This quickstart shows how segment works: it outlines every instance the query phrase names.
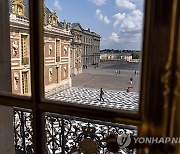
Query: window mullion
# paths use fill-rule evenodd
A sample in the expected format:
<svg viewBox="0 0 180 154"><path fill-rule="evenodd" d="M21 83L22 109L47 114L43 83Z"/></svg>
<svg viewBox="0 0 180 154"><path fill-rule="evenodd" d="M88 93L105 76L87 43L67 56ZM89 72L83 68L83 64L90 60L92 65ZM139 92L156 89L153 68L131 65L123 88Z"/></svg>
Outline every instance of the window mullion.
<svg viewBox="0 0 180 154"><path fill-rule="evenodd" d="M44 55L43 48L43 1L41 0L31 0L30 3L30 46L31 51L30 55L31 65L31 79L32 95L32 99L35 106L34 110L32 110L33 114L33 142L35 153L36 154L44 154L45 152L45 120L44 113L38 108L38 104L41 103L41 102L44 97L44 58L43 53Z"/></svg>

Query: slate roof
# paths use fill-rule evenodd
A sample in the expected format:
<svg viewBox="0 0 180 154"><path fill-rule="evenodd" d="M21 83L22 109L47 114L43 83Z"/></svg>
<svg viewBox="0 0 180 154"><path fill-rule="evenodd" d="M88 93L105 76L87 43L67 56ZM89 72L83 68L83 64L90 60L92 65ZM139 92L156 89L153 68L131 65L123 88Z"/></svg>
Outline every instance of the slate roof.
<svg viewBox="0 0 180 154"><path fill-rule="evenodd" d="M91 32L90 29L86 29L88 30L82 28L81 24L79 23L72 23L71 26L72 29L77 26L79 26L82 30L82 31L91 35L93 35L97 37L100 37L100 35L94 32Z"/></svg>

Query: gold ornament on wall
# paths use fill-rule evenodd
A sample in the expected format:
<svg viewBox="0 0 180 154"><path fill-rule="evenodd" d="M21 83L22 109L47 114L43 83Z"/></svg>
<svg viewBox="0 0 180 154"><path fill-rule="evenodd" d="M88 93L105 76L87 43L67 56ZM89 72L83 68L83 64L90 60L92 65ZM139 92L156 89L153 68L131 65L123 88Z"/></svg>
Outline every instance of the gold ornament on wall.
<svg viewBox="0 0 180 154"><path fill-rule="evenodd" d="M12 3L12 7L11 5L12 11L13 13L23 16L25 16L25 6L22 1L23 0L13 0Z"/></svg>

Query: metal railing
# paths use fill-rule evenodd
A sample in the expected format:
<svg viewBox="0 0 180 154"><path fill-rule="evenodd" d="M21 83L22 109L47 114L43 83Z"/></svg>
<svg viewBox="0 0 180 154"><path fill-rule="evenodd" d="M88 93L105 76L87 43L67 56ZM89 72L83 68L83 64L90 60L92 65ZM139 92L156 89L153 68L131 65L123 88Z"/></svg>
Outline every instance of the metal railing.
<svg viewBox="0 0 180 154"><path fill-rule="evenodd" d="M129 134L133 135L137 133L136 127L132 126L128 126L117 124L105 122L91 120L74 117L59 115L57 114L47 113L45 117L46 121L45 125L46 137L46 148L47 154L55 154L60 153L64 154L77 153L86 153L90 149L91 153L106 154L110 154L107 148L106 143L106 137L111 134L115 134L119 135L123 133L129 132ZM17 108L14 108L14 139L15 149L18 154L22 153L25 154L34 154L32 135L33 137L32 124L32 119L33 119L31 111ZM136 152L125 148L118 150L129 154Z"/></svg>
<svg viewBox="0 0 180 154"><path fill-rule="evenodd" d="M32 154L34 153L33 148L32 137L33 133L32 126L32 115L31 111L27 110L18 109L14 109L13 114L14 112L14 139L15 149L18 154L22 153L27 154Z"/></svg>

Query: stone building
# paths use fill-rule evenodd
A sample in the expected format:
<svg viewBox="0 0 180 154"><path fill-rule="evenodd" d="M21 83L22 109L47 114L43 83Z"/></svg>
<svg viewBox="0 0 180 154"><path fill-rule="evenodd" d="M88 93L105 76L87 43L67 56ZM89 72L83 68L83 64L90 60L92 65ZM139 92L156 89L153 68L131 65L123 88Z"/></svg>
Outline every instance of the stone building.
<svg viewBox="0 0 180 154"><path fill-rule="evenodd" d="M72 36L70 32L70 24L63 22L60 23L56 14L56 12L51 12L48 8L44 6L44 77L45 89L46 95L53 93L61 89L71 86L70 69L70 40ZM28 3L27 0L11 0L10 3L10 41L11 53L12 87L12 93L16 94L29 95L31 94L30 77L30 44L28 11L27 7Z"/></svg>
<svg viewBox="0 0 180 154"><path fill-rule="evenodd" d="M101 53L100 56L100 60L102 61L117 60L121 60L128 61L128 62L132 61L132 54L130 53Z"/></svg>
<svg viewBox="0 0 180 154"><path fill-rule="evenodd" d="M70 63L71 71L71 75L75 75L83 73L82 72L82 50L83 42L82 44L83 33L83 29L80 24L73 23L72 25L71 23L71 33L73 36L73 38L71 40L71 50L70 54L71 64Z"/></svg>
<svg viewBox="0 0 180 154"><path fill-rule="evenodd" d="M100 35L96 34L95 32L91 32L90 29L89 29L82 31L84 32L83 35L82 40L83 38L82 42L83 41L82 53L83 65L85 65L98 64L100 61Z"/></svg>
<svg viewBox="0 0 180 154"><path fill-rule="evenodd" d="M78 23L74 23L72 24L71 25L71 32L73 36L73 38L71 42L71 74L75 75L78 74L82 73L82 67L94 64L98 64L100 61L100 35L96 34L95 32L91 32L90 29L86 30L82 28L82 26Z"/></svg>

